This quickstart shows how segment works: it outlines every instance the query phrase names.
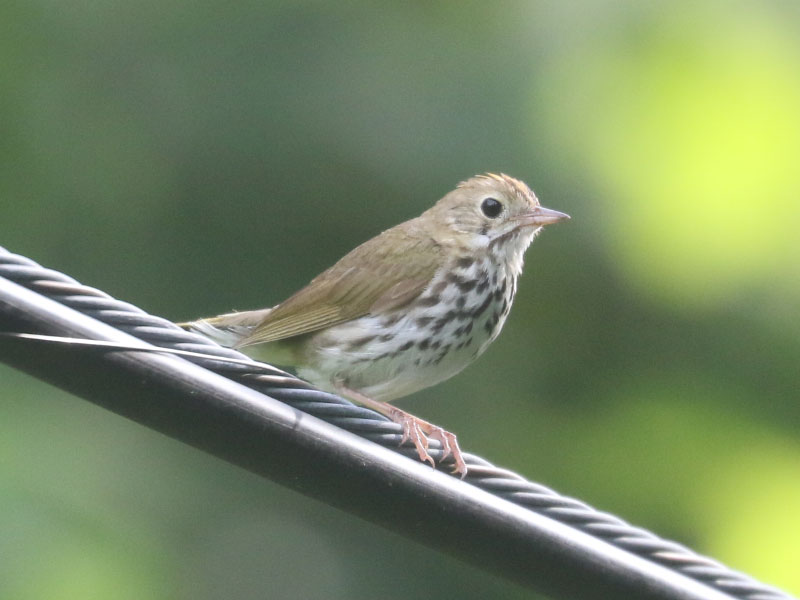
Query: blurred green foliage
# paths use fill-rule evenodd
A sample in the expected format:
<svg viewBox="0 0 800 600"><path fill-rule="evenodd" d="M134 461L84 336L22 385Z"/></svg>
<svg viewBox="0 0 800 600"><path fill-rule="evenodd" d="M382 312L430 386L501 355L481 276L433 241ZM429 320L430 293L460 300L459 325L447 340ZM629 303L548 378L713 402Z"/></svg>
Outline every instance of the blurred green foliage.
<svg viewBox="0 0 800 600"><path fill-rule="evenodd" d="M481 2L392 4L301 2L33 2L0 5L0 244L149 310L176 320L275 304L363 240L423 210L460 180L481 171L502 171L527 180L547 206L571 213L573 221L547 231L531 248L517 301L504 333L488 354L459 377L403 401L402 406L459 434L463 447L800 594L800 367L800 4L793 2ZM91 598L287 598L530 597L527 592L213 459L0 366L0 597L8 600Z"/></svg>

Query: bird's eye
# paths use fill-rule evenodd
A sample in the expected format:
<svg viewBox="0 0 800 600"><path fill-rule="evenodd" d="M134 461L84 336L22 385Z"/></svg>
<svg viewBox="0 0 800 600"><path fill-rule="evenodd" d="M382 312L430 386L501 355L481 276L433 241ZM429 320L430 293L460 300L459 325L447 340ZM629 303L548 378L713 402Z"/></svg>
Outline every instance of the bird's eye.
<svg viewBox="0 0 800 600"><path fill-rule="evenodd" d="M501 202L496 199L490 197L483 200L481 205L481 209L483 213L486 217L494 219L499 216L501 212L503 207Z"/></svg>

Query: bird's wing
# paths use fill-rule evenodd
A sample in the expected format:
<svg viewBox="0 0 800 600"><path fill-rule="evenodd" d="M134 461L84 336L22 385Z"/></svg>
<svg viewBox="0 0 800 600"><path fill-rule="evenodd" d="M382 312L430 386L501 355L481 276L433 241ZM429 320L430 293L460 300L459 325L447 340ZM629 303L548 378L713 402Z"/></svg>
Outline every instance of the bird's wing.
<svg viewBox="0 0 800 600"><path fill-rule="evenodd" d="M418 296L427 287L443 260L443 248L412 220L387 231L356 248L302 289L270 311L252 332L238 343L237 348L284 339L312 332L372 313L379 313L403 306Z"/></svg>

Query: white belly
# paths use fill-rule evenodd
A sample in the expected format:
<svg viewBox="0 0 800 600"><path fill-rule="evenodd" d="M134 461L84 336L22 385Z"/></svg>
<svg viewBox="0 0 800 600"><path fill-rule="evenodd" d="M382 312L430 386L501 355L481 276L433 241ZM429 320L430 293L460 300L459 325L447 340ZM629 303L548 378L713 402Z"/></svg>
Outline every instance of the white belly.
<svg viewBox="0 0 800 600"><path fill-rule="evenodd" d="M509 311L516 287L516 277L494 268L495 277L469 279L465 277L435 278L429 287L412 305L405 307L401 313L391 313L379 316L369 315L328 329L310 337L306 347L304 364L297 366L297 374L325 390L336 391L337 386L345 386L378 401L390 401L443 381L459 372L479 356L498 335Z"/></svg>

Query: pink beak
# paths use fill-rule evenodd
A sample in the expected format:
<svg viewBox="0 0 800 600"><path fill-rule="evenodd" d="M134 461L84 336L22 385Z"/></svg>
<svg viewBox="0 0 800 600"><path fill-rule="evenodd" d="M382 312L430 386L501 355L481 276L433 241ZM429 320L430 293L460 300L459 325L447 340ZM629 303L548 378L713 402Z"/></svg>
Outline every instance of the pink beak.
<svg viewBox="0 0 800 600"><path fill-rule="evenodd" d="M531 211L517 217L521 225L526 226L542 226L551 224L570 219L570 216L565 213L538 206Z"/></svg>

